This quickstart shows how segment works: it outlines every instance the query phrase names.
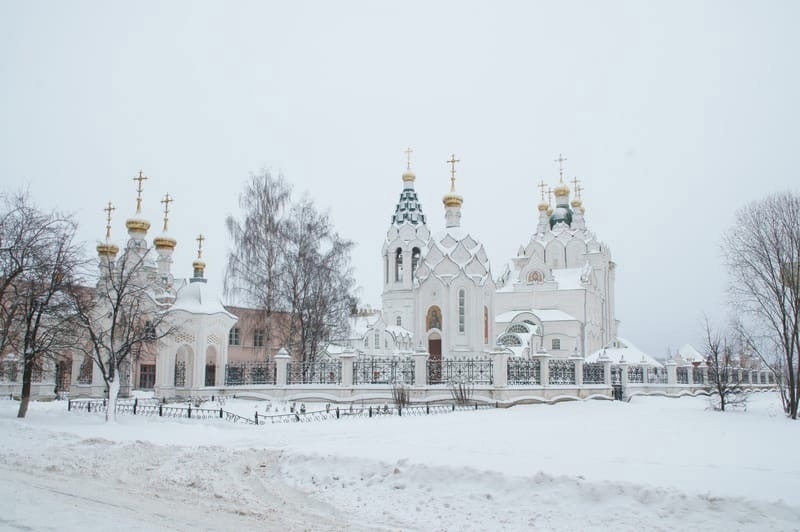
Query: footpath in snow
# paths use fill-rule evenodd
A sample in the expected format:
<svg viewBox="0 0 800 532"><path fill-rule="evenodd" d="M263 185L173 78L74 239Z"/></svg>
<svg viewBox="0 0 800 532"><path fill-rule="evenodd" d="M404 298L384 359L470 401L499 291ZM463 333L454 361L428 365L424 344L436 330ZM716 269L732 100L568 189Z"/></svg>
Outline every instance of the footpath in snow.
<svg viewBox="0 0 800 532"><path fill-rule="evenodd" d="M796 450L800 435L800 424L783 418L775 394L755 394L747 411L724 413L709 411L706 398L636 398L630 403L594 401L414 417L362 418L261 426L124 416L115 424L105 424L99 414L67 413L65 403L33 403L27 420L15 420L17 402L0 402L0 528L46 530L236 530L246 528L285 530L397 529L420 530L606 530L610 529L793 530L800 526L800 459ZM229 401L228 408L251 412L264 403Z"/></svg>

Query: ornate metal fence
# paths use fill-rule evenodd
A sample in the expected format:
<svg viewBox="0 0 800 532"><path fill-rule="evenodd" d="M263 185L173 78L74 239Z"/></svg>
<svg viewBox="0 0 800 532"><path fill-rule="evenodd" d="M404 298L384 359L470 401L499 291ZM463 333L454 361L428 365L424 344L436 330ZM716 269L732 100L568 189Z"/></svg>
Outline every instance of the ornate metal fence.
<svg viewBox="0 0 800 532"><path fill-rule="evenodd" d="M678 384L688 384L688 367L676 367L676 379Z"/></svg>
<svg viewBox="0 0 800 532"><path fill-rule="evenodd" d="M550 359L549 362L549 384L562 385L573 385L576 383L575 376L575 363L571 360Z"/></svg>
<svg viewBox="0 0 800 532"><path fill-rule="evenodd" d="M493 380L493 370L491 358L459 358L445 359L441 361L441 382L446 383L451 383L453 382L486 385L492 384Z"/></svg>
<svg viewBox="0 0 800 532"><path fill-rule="evenodd" d="M667 384L667 375L664 369L652 367L648 367L646 370L646 382L649 384Z"/></svg>
<svg viewBox="0 0 800 532"><path fill-rule="evenodd" d="M353 367L353 383L357 385L360 384L414 384L414 363L413 359L386 358L379 357L366 357L355 360Z"/></svg>
<svg viewBox="0 0 800 532"><path fill-rule="evenodd" d="M274 361L262 361L260 362L232 362L225 365L225 385L229 386L276 384L276 367Z"/></svg>
<svg viewBox="0 0 800 532"><path fill-rule="evenodd" d="M290 362L287 369L288 384L341 384L341 368L342 366L340 361L327 361L323 360L315 363Z"/></svg>
<svg viewBox="0 0 800 532"><path fill-rule="evenodd" d="M693 384L705 384L705 374L702 368L698 367L692 367L693 375Z"/></svg>
<svg viewBox="0 0 800 532"><path fill-rule="evenodd" d="M612 366L611 371L611 380L613 385L620 385L622 382L622 366Z"/></svg>
<svg viewBox="0 0 800 532"><path fill-rule="evenodd" d="M174 378L174 386L177 388L186 386L186 363L183 361L179 361L175 363Z"/></svg>
<svg viewBox="0 0 800 532"><path fill-rule="evenodd" d="M605 384L605 378L604 363L585 363L583 367L583 380L584 384Z"/></svg>
<svg viewBox="0 0 800 532"><path fill-rule="evenodd" d="M507 376L509 385L537 385L541 384L540 359L530 359L522 357L509 357L507 367Z"/></svg>
<svg viewBox="0 0 800 532"><path fill-rule="evenodd" d="M641 366L629 366L627 370L628 370L628 382L630 383L637 384L644 383L644 368Z"/></svg>

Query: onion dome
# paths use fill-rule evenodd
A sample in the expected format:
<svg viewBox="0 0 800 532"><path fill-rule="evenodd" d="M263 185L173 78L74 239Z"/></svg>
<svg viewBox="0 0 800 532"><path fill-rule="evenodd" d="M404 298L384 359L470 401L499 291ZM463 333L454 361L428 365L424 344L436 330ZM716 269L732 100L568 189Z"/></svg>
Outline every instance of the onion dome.
<svg viewBox="0 0 800 532"><path fill-rule="evenodd" d="M573 214L571 210L568 205L564 204L558 204L550 216L549 224L551 229L558 223L564 223L568 226L571 226L573 218Z"/></svg>
<svg viewBox="0 0 800 532"><path fill-rule="evenodd" d="M96 247L97 252L99 256L113 259L117 254L119 250L118 246L110 242L106 241L106 242L99 243Z"/></svg>
<svg viewBox="0 0 800 532"><path fill-rule="evenodd" d="M413 184L416 178L416 177L413 171L409 168L402 175L402 179L405 185L409 187L409 185L413 187Z"/></svg>
<svg viewBox="0 0 800 532"><path fill-rule="evenodd" d="M570 190L568 185L563 183L560 183L553 191L555 197L566 196L568 196Z"/></svg>
<svg viewBox="0 0 800 532"><path fill-rule="evenodd" d="M539 212L545 212L548 210L549 206L546 202L540 202L537 207Z"/></svg>
<svg viewBox="0 0 800 532"><path fill-rule="evenodd" d="M570 203L573 210L576 210L582 206L582 202L581 200L576 198L577 199L573 199Z"/></svg>
<svg viewBox="0 0 800 532"><path fill-rule="evenodd" d="M205 239L201 233L197 238L198 244L198 254L197 258L193 263L193 278L189 281L194 282L200 281L205 283L204 275L204 271L206 264L202 259L202 243Z"/></svg>
<svg viewBox="0 0 800 532"><path fill-rule="evenodd" d="M176 246L177 242L174 238L167 234L168 226L169 204L175 200L167 193L160 203L164 204L164 211L163 228L162 233L154 239L154 245L157 250L173 250Z"/></svg>
<svg viewBox="0 0 800 532"><path fill-rule="evenodd" d="M141 215L142 191L143 191L142 184L147 178L140 169L138 176L132 179L138 183L137 188L137 205L135 214L126 221L126 226L129 232L141 232L146 233L150 227L150 222L143 218Z"/></svg>

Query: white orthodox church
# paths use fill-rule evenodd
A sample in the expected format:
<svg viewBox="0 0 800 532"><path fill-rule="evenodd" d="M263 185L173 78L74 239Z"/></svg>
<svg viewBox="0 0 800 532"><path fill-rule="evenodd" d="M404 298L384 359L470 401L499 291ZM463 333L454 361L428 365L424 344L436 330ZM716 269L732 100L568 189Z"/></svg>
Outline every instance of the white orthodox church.
<svg viewBox="0 0 800 532"><path fill-rule="evenodd" d="M545 183L540 184L542 200L538 207L538 219L529 236L497 276L493 275L486 249L479 239L479 229L462 220L461 208L464 200L455 190L455 158L451 157L450 191L443 197L444 229L432 231L414 187L416 177L409 167L402 175L403 186L382 247L383 290L381 312L363 313L354 318L350 346L366 354L394 354L421 348L427 351L433 359L480 355L498 347L506 348L517 355L526 356L543 351L554 357L587 356L616 341L618 324L614 309L615 267L609 250L586 226L579 182L575 179L572 199L561 168L558 185L548 194L555 197L554 207L546 198Z"/></svg>

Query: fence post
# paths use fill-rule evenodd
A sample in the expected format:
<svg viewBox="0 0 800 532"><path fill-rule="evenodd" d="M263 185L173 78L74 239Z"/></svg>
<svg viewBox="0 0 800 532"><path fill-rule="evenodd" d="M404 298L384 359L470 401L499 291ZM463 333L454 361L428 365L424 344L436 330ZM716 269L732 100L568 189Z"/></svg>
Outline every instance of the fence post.
<svg viewBox="0 0 800 532"><path fill-rule="evenodd" d="M340 417L340 411L338 406L337 405L336 412L336 418L339 419Z"/></svg>
<svg viewBox="0 0 800 532"><path fill-rule="evenodd" d="M428 386L428 373L427 362L430 355L420 345L413 354L414 362L414 383L417 388Z"/></svg>
<svg viewBox="0 0 800 532"><path fill-rule="evenodd" d="M338 356L341 362L341 385L344 387L352 387L354 383L354 360L357 355L352 348L348 348Z"/></svg>
<svg viewBox="0 0 800 532"><path fill-rule="evenodd" d="M398 416L401 417L402 417L402 406L398 406Z"/></svg>
<svg viewBox="0 0 800 532"><path fill-rule="evenodd" d="M223 417L223 410L220 406L219 415L220 419L224 418Z"/></svg>
<svg viewBox="0 0 800 532"><path fill-rule="evenodd" d="M136 398L134 399L133 410L133 415L136 415L137 411L138 403L138 398Z"/></svg>
<svg viewBox="0 0 800 532"><path fill-rule="evenodd" d="M255 421L255 425L258 425L258 413L256 410L254 416Z"/></svg>
<svg viewBox="0 0 800 532"><path fill-rule="evenodd" d="M611 359L604 350L597 359L603 364L603 381L604 385L608 386L612 386L611 363Z"/></svg>
<svg viewBox="0 0 800 532"><path fill-rule="evenodd" d="M667 377L667 385L673 386L677 384L677 365L676 361L671 357L666 363Z"/></svg>
<svg viewBox="0 0 800 532"><path fill-rule="evenodd" d="M191 407L191 403L188 407L188 418L191 418L191 414L192 410Z"/></svg>
<svg viewBox="0 0 800 532"><path fill-rule="evenodd" d="M508 351L500 348L496 346L490 353L492 361L493 379L492 383L494 387L506 387L508 383Z"/></svg>
<svg viewBox="0 0 800 532"><path fill-rule="evenodd" d="M429 405L430 404L426 403L426 415L429 415L430 414L430 410Z"/></svg>
<svg viewBox="0 0 800 532"><path fill-rule="evenodd" d="M369 416L371 419L372 415L372 408L370 405L369 410Z"/></svg>
<svg viewBox="0 0 800 532"><path fill-rule="evenodd" d="M68 400L68 412L72 411L71 410L71 400L72 399Z"/></svg>
<svg viewBox="0 0 800 532"><path fill-rule="evenodd" d="M578 352L576 348L570 357L574 364L575 384L577 387L581 387L583 384L583 370L584 360L582 356Z"/></svg>
<svg viewBox="0 0 800 532"><path fill-rule="evenodd" d="M542 347L533 357L540 360L540 385L545 386L549 386L549 366L548 361L550 356Z"/></svg>
<svg viewBox="0 0 800 532"><path fill-rule="evenodd" d="M163 416L163 410L162 412L163 404L159 404L158 414L160 418L161 417Z"/></svg>
<svg viewBox="0 0 800 532"><path fill-rule="evenodd" d="M288 351L282 347L275 356L274 358L276 366L276 386L286 386L288 383L288 365L291 359Z"/></svg>

